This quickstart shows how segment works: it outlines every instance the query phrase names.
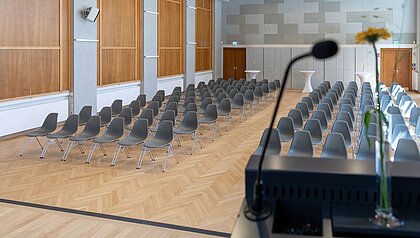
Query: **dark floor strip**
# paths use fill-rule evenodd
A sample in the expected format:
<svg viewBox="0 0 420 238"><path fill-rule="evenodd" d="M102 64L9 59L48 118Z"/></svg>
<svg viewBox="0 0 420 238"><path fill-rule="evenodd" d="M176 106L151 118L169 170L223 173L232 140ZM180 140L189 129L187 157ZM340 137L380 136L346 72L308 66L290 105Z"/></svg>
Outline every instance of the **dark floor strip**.
<svg viewBox="0 0 420 238"><path fill-rule="evenodd" d="M52 206L39 204L25 202L5 199L0 198L0 202L10 204L30 207L42 209L62 212L75 214L107 219L120 221L133 223L152 226L170 229L202 234L215 236L222 237L230 237L230 234L228 233L221 232L209 230L190 227L177 225L158 222L139 219L119 216L85 211Z"/></svg>

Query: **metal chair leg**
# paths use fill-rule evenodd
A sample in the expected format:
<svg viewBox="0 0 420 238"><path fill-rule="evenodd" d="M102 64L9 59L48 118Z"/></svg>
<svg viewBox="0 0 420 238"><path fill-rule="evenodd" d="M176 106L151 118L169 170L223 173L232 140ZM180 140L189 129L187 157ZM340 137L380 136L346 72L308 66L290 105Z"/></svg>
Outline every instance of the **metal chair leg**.
<svg viewBox="0 0 420 238"><path fill-rule="evenodd" d="M59 151L64 151L64 150L59 140L57 139L56 138L55 142L59 148L61 150Z"/></svg>
<svg viewBox="0 0 420 238"><path fill-rule="evenodd" d="M88 155L86 162L88 165L90 162L92 157L97 145L97 143L93 143L93 144Z"/></svg>
<svg viewBox="0 0 420 238"><path fill-rule="evenodd" d="M111 166L115 166L118 155L122 146L118 145L116 151L114 153L113 158L111 164Z"/></svg>
<svg viewBox="0 0 420 238"><path fill-rule="evenodd" d="M46 145L44 147L41 153L40 158L43 159L44 159L45 156L47 152L48 148L51 143L53 143L53 140L48 140Z"/></svg>
<svg viewBox="0 0 420 238"><path fill-rule="evenodd" d="M104 156L107 156L107 154L102 144L100 144L100 148L103 153Z"/></svg>
<svg viewBox="0 0 420 238"><path fill-rule="evenodd" d="M140 154L136 168L136 169L140 169L141 167L142 161L143 163L144 155L147 149L145 147L142 152Z"/></svg>
<svg viewBox="0 0 420 238"><path fill-rule="evenodd" d="M128 159L132 158L131 157L128 150L126 146L123 146L125 152Z"/></svg>
<svg viewBox="0 0 420 238"><path fill-rule="evenodd" d="M61 161L66 161L66 160L71 149L73 145L73 143L76 143L72 141L69 141L69 142L63 155Z"/></svg>
<svg viewBox="0 0 420 238"><path fill-rule="evenodd" d="M26 148L28 145L33 139L33 137L28 137L25 141L22 149L20 153L20 156L23 156L24 151L25 153ZM43 151L43 148L41 144L41 148Z"/></svg>
<svg viewBox="0 0 420 238"><path fill-rule="evenodd" d="M85 154L85 151L84 150L81 142L79 142L78 145L79 151L80 149L81 154Z"/></svg>
<svg viewBox="0 0 420 238"><path fill-rule="evenodd" d="M168 145L167 150L166 156L163 168L163 172L165 172L167 167L168 158L169 158L170 149L170 145Z"/></svg>

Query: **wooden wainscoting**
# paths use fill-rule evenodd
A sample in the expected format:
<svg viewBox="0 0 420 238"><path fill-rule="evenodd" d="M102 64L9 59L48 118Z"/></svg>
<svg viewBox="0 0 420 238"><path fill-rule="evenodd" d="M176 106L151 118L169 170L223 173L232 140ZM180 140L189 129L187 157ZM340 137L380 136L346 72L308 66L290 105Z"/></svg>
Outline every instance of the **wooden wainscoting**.
<svg viewBox="0 0 420 238"><path fill-rule="evenodd" d="M214 7L213 0L196 0L196 44L196 72L212 70L213 66L213 9Z"/></svg>
<svg viewBox="0 0 420 238"><path fill-rule="evenodd" d="M23 0L15 0L13 1L0 1L0 7L1 11L0 18L0 59L2 59L0 66L0 100L68 90L70 85L69 80L69 0L33 0L29 1Z"/></svg>
<svg viewBox="0 0 420 238"><path fill-rule="evenodd" d="M99 70L98 79L98 85L106 85L141 80L142 60L142 51L141 47L142 31L142 0L103 0L98 2L98 5L101 10L101 14L99 18L99 37L100 41L99 45L98 66Z"/></svg>
<svg viewBox="0 0 420 238"><path fill-rule="evenodd" d="M159 14L158 19L158 52L159 56L158 63L158 77L162 77L182 74L184 70L184 5L184 1L180 0L158 0L158 10Z"/></svg>

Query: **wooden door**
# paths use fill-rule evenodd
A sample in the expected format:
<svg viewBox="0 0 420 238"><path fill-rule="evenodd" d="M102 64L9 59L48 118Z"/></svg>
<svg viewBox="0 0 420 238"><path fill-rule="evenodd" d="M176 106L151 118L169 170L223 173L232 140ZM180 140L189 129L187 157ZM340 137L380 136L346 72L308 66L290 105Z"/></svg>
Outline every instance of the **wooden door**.
<svg viewBox="0 0 420 238"><path fill-rule="evenodd" d="M410 91L412 86L411 84L412 76L411 72L412 54L412 48L402 48L398 49L390 48L381 49L381 69L380 76L381 74L381 79L388 87L393 82L397 82L404 87L408 87Z"/></svg>
<svg viewBox="0 0 420 238"><path fill-rule="evenodd" d="M223 53L223 76L225 79L232 78L238 79L246 77L245 73L246 67L246 49L244 48L224 48Z"/></svg>
<svg viewBox="0 0 420 238"><path fill-rule="evenodd" d="M238 48L240 49L235 49L235 53L236 71L236 75L235 79L239 80L241 78L246 78L246 72L245 74L246 66L246 49L244 48Z"/></svg>

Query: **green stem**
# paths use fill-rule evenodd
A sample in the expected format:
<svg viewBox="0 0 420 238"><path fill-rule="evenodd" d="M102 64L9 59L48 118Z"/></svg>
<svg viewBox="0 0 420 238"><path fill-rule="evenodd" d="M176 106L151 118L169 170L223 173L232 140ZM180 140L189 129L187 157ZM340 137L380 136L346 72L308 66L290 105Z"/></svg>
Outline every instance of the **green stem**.
<svg viewBox="0 0 420 238"><path fill-rule="evenodd" d="M372 44L374 50L376 74L376 93L378 94L377 99L377 105L378 105L377 109L378 119L377 134L379 134L379 138L380 164L380 185L379 204L380 208L389 209L390 207L390 203L388 193L388 177L386 174L387 172L385 167L386 163L384 156L384 138L382 127L382 114L380 113L381 107L379 96L379 71L377 55L377 49L374 41Z"/></svg>

